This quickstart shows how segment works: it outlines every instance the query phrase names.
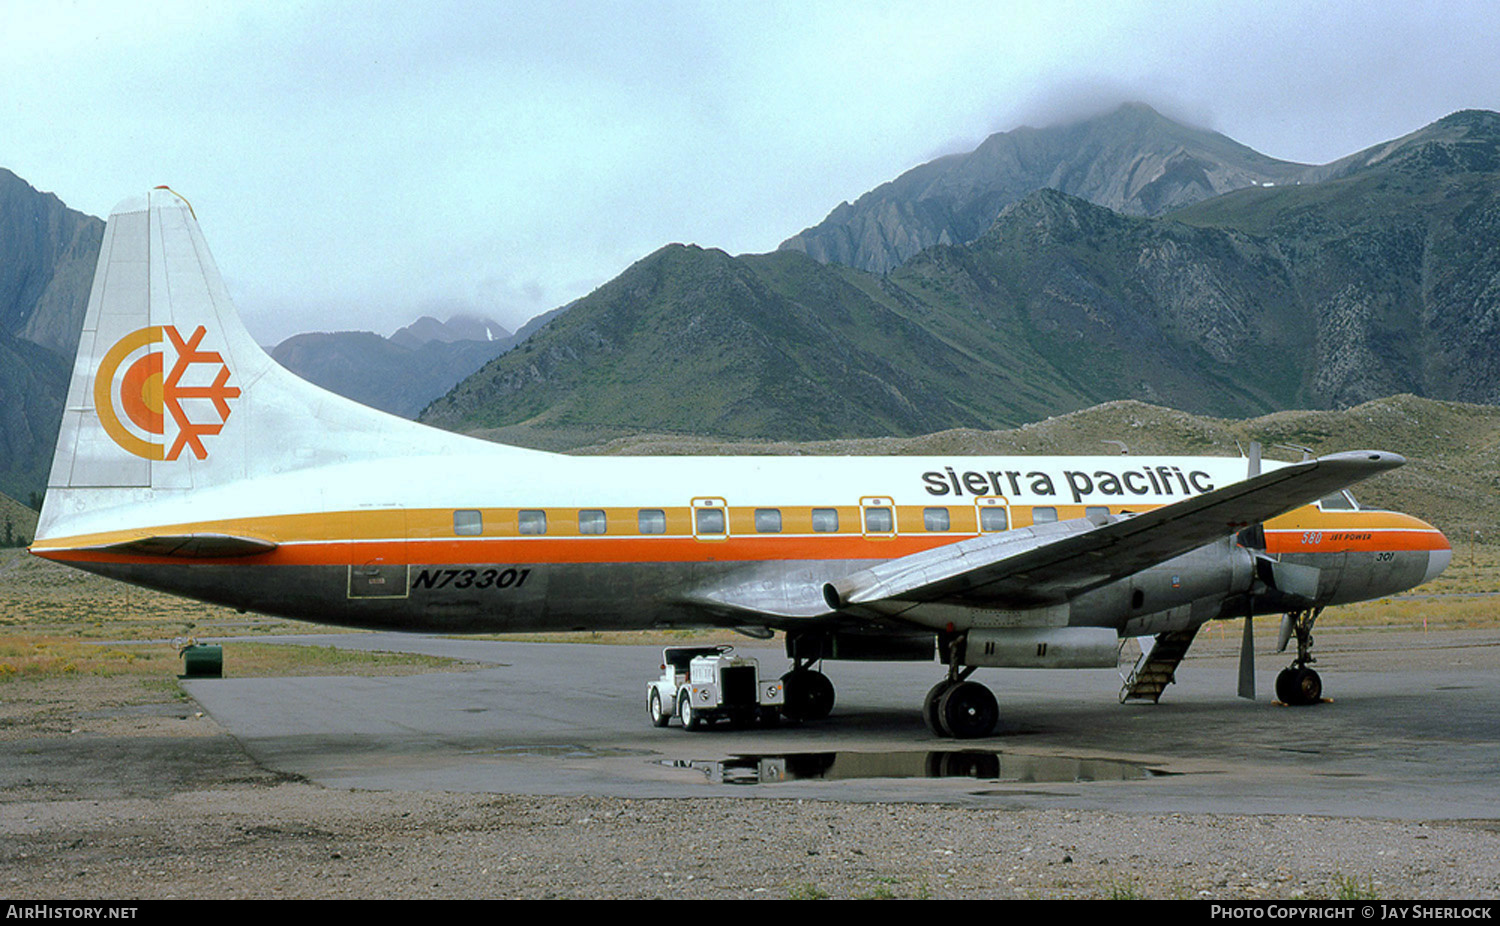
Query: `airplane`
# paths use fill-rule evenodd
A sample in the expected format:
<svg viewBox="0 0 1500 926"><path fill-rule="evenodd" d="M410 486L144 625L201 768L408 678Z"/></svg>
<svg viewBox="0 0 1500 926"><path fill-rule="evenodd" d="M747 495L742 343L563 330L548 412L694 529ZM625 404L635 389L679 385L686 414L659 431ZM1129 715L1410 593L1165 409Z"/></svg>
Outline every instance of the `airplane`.
<svg viewBox="0 0 1500 926"><path fill-rule="evenodd" d="M278 365L256 344L239 319L187 200L162 186L118 205L107 222L32 554L109 577L241 610L355 628L450 633L729 628L763 640L781 632L792 668L782 677L786 715L803 721L827 717L835 700L825 660L913 660L947 666L921 706L932 733L953 739L989 736L999 723L997 698L971 674L987 667L1117 667L1124 640L1140 639L1142 653L1120 699L1157 701L1202 625L1244 618L1239 694L1255 698L1251 618L1282 613L1280 650L1295 636L1298 656L1277 678L1277 699L1289 704L1318 703L1322 692L1311 649L1313 624L1325 607L1394 594L1430 580L1447 568L1452 549L1441 531L1411 515L1361 508L1346 488L1405 462L1389 451L1354 451L1285 463L1248 456L933 457L580 457L533 451L446 432L373 410L309 384Z"/></svg>

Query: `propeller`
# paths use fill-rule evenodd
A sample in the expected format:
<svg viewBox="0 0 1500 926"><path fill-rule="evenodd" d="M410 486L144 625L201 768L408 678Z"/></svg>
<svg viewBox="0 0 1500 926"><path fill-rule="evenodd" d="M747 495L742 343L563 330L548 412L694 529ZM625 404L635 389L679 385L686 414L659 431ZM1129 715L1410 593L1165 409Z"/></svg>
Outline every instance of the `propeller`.
<svg viewBox="0 0 1500 926"><path fill-rule="evenodd" d="M1256 602L1284 610L1284 615L1278 638L1278 652L1284 651L1293 629L1290 611L1311 606L1316 599L1320 578L1319 568L1280 561L1267 554L1263 525L1257 524L1242 530L1236 540L1253 555L1254 577L1246 605L1246 614L1240 654L1238 695L1249 700L1256 700L1252 623ZM1248 479L1260 474L1261 467L1261 445L1251 441L1248 457Z"/></svg>
<svg viewBox="0 0 1500 926"><path fill-rule="evenodd" d="M1239 661L1238 696L1252 701L1256 699L1256 689L1253 642L1253 599L1247 598L1247 602ZM1247 465L1247 479L1259 476L1261 468L1261 445L1255 441L1250 441ZM1260 556L1264 547L1263 536L1260 525L1241 531L1241 542L1258 540L1253 549L1256 556Z"/></svg>

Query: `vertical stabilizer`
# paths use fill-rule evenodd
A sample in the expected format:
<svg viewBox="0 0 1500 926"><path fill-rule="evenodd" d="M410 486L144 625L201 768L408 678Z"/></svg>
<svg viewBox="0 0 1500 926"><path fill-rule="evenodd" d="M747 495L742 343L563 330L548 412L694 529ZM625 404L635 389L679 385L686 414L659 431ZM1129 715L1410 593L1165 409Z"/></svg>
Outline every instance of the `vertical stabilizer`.
<svg viewBox="0 0 1500 926"><path fill-rule="evenodd" d="M37 537L42 538L73 531L85 513L93 523L108 509L276 473L396 454L444 453L469 440L375 411L309 384L280 367L256 344L238 317L188 202L164 186L119 204L108 220L80 339Z"/></svg>

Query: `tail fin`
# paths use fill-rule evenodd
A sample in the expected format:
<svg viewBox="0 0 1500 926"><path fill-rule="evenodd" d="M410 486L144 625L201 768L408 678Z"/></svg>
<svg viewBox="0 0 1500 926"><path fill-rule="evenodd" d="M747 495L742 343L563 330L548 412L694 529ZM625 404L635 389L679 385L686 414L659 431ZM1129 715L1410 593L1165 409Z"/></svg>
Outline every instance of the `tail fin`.
<svg viewBox="0 0 1500 926"><path fill-rule="evenodd" d="M257 345L238 317L188 202L166 187L121 203L108 219L81 335L42 515L37 530L38 539L76 532L81 515L97 515L115 507L306 467L406 453L442 453L472 441L373 410L306 383L277 364Z"/></svg>

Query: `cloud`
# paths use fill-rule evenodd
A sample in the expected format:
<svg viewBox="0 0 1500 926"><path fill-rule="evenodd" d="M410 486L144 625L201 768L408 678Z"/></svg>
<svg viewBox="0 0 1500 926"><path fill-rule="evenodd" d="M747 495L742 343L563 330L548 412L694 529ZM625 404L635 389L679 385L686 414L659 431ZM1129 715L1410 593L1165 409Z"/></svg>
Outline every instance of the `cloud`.
<svg viewBox="0 0 1500 926"><path fill-rule="evenodd" d="M315 327L391 330L409 322L426 303L492 306L503 325L578 298L668 241L691 242L736 253L769 250L832 209L940 152L967 150L991 132L1079 117L1133 99L1281 158L1323 162L1416 128L1462 106L1497 108L1500 71L1492 66L1498 8L1489 5L1362 3L926 3L498 2L372 3L18 2L0 9L0 164L93 215L149 186L167 182L191 200L251 330L265 338Z"/></svg>

